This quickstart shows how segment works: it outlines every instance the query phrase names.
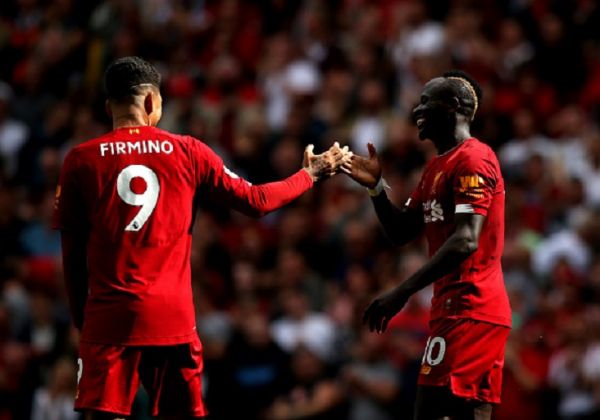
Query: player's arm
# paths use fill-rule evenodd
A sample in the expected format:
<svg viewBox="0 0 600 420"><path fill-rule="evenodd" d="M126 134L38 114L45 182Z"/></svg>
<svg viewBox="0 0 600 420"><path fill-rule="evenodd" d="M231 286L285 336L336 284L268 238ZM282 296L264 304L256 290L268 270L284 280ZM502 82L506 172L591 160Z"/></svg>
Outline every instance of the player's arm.
<svg viewBox="0 0 600 420"><path fill-rule="evenodd" d="M458 269L465 260L478 249L481 231L500 175L498 167L490 159L476 156L464 160L458 166L453 176L453 194L455 206L454 224L456 229L425 265L408 279L393 289L374 300L365 311L363 321L367 323L372 331L384 331L389 321L404 305L411 295L440 278Z"/></svg>
<svg viewBox="0 0 600 420"><path fill-rule="evenodd" d="M382 168L374 144L368 143L369 158L357 155L353 155L350 161L344 162L341 168L356 182L368 188L377 217L387 237L394 243L398 245L403 245L415 239L423 232L424 226L421 210L415 207L414 202L412 206L407 205L401 208L396 207L389 199L384 189L385 182L382 177Z"/></svg>
<svg viewBox="0 0 600 420"><path fill-rule="evenodd" d="M89 232L89 225L87 221L83 195L79 183L81 179L77 172L77 159L72 151L66 157L63 165L57 190L52 223L52 228L61 230L63 273L70 312L74 325L80 330L82 326L84 310L88 293L87 246Z"/></svg>
<svg viewBox="0 0 600 420"><path fill-rule="evenodd" d="M403 245L408 243L419 237L422 233L424 228L423 217L421 210L408 206L404 206L401 208L396 207L389 199L383 190L377 195L371 196L371 198L377 217L387 237L396 245Z"/></svg>
<svg viewBox="0 0 600 420"><path fill-rule="evenodd" d="M455 222L456 228L454 232L425 265L408 279L398 286L401 295L408 297L432 283L436 280L454 271L472 254L478 249L479 239L485 216L478 214L472 214L463 213L459 214L455 214Z"/></svg>
<svg viewBox="0 0 600 420"><path fill-rule="evenodd" d="M61 236L63 269L63 273L71 317L76 328L80 330L83 324L84 310L88 294L88 279L87 256L86 252L87 248L88 235L86 231L61 230Z"/></svg>
<svg viewBox="0 0 600 420"><path fill-rule="evenodd" d="M346 157L342 149L334 148L327 152L319 155L313 155L312 146L307 147L304 157L303 167L294 174L287 178L279 181L257 185L253 185L229 170L212 150L199 141L195 141L194 145L195 149L199 185L206 185L225 202L233 208L249 216L260 217L287 204L297 198L313 186L315 181L331 176Z"/></svg>
<svg viewBox="0 0 600 420"><path fill-rule="evenodd" d="M370 330L380 332L385 331L388 322L396 313L400 311L407 301L413 294L442 277L455 270L472 254L478 249L479 239L485 216L478 214L455 214L456 230L437 251L428 262L409 278L391 290L374 300L365 311L363 321L369 325Z"/></svg>

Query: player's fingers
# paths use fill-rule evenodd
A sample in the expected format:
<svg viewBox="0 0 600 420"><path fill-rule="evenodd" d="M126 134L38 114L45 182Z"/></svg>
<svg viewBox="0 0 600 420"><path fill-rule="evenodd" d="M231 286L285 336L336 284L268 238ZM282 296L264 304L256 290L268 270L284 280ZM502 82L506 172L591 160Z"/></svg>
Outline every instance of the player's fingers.
<svg viewBox="0 0 600 420"><path fill-rule="evenodd" d="M373 301L365 310L362 317L362 322L363 324L367 324L368 323L376 301Z"/></svg>
<svg viewBox="0 0 600 420"><path fill-rule="evenodd" d="M369 155L371 158L376 157L377 153L375 146L371 143L368 143L367 146L369 154Z"/></svg>
<svg viewBox="0 0 600 420"><path fill-rule="evenodd" d="M333 160L337 162L343 160L345 156L341 151L337 150L335 151L333 151L329 154L335 159Z"/></svg>
<svg viewBox="0 0 600 420"><path fill-rule="evenodd" d="M372 316L370 326L370 330L374 332L379 332L380 325L381 323L381 319L382 315L379 310Z"/></svg>
<svg viewBox="0 0 600 420"><path fill-rule="evenodd" d="M383 316L380 316L377 320L375 327L375 332L380 333L381 331L381 325L383 318Z"/></svg>
<svg viewBox="0 0 600 420"><path fill-rule="evenodd" d="M313 157L314 155L314 145L312 144L308 144L305 149L305 153L307 157Z"/></svg>
<svg viewBox="0 0 600 420"><path fill-rule="evenodd" d="M331 150L331 149L326 152L323 154L328 154L326 155L330 157L328 158L334 162L337 162L342 160L344 156L343 155L340 150Z"/></svg>
<svg viewBox="0 0 600 420"><path fill-rule="evenodd" d="M388 324L391 318L387 316L383 319L381 330L382 333L386 331Z"/></svg>
<svg viewBox="0 0 600 420"><path fill-rule="evenodd" d="M351 174L352 172L352 168L351 166L343 165L338 168L343 172L347 174Z"/></svg>
<svg viewBox="0 0 600 420"><path fill-rule="evenodd" d="M353 153L351 152L346 153L348 154L343 155L343 159L344 163L347 163L352 161Z"/></svg>
<svg viewBox="0 0 600 420"><path fill-rule="evenodd" d="M379 319L380 315L379 306L379 302L376 300L371 303L371 304L365 313L366 320L368 324L370 332L371 331L375 331L377 326L377 320Z"/></svg>
<svg viewBox="0 0 600 420"><path fill-rule="evenodd" d="M336 162L338 166L343 166L345 165L351 168L352 162L352 155L348 154L345 154L340 156L339 160L336 159Z"/></svg>
<svg viewBox="0 0 600 420"><path fill-rule="evenodd" d="M381 332L381 328L384 317L383 313L382 315L381 313L377 320L376 325L376 332L379 333Z"/></svg>

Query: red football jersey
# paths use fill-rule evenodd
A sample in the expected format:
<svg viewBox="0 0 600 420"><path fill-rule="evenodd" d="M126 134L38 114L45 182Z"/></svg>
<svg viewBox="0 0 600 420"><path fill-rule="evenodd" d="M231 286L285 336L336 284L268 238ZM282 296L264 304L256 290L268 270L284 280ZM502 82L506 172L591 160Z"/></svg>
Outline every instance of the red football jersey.
<svg viewBox="0 0 600 420"><path fill-rule="evenodd" d="M99 138L85 142L71 150L65 159L58 187L53 226L59 229L84 229L89 231L88 250L89 293L85 308L81 340L109 344L142 345L177 344L191 342L195 335L195 316L192 298L190 261L191 234L195 201L200 187L203 193L215 195L231 207L250 215L260 215L280 207L299 196L313 185L311 177L303 169L283 181L253 186L226 168L220 158L202 142L191 137L175 135L153 127L119 128Z"/></svg>
<svg viewBox="0 0 600 420"><path fill-rule="evenodd" d="M452 317L473 319L506 326L511 326L511 311L504 283L501 264L504 242L504 202L505 198L504 183L496 156L490 147L474 138L470 138L451 150L432 159L426 166L419 185L406 204L410 208L422 210L425 224L425 232L429 247L430 256L436 253L455 230L454 213L474 213L486 216L482 229L477 250L454 271L434 282L434 294L432 299L431 320Z"/></svg>

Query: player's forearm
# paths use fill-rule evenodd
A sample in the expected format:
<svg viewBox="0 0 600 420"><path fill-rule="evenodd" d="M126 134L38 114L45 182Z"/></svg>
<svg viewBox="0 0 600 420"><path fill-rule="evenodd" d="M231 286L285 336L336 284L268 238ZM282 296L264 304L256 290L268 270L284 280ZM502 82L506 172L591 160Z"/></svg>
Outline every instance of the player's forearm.
<svg viewBox="0 0 600 420"><path fill-rule="evenodd" d="M250 186L247 198L239 209L244 213L250 216L259 217L284 206L297 198L308 190L313 186L313 180L305 170L301 170L293 175L283 180L254 186Z"/></svg>
<svg viewBox="0 0 600 420"><path fill-rule="evenodd" d="M415 239L420 233L421 222L416 220L407 210L398 208L392 203L384 192L376 196L371 197L376 214L387 237L396 245L404 245Z"/></svg>
<svg viewBox="0 0 600 420"><path fill-rule="evenodd" d="M88 290L88 281L87 258L86 253L87 245L85 239L79 235L62 232L63 273L70 312L74 324L79 330L83 326L83 320L84 308L87 300Z"/></svg>
<svg viewBox="0 0 600 420"><path fill-rule="evenodd" d="M478 242L478 238L474 237L470 232L461 231L457 231L448 238L448 239L425 265L413 275L399 286L406 295L411 295L444 276L454 271L472 254L477 250Z"/></svg>

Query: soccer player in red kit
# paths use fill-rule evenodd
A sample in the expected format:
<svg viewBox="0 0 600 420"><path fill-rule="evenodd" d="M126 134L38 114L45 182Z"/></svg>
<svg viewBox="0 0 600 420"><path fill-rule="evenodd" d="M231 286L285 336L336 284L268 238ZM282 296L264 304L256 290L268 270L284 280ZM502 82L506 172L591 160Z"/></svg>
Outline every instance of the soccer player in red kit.
<svg viewBox="0 0 600 420"><path fill-rule="evenodd" d="M196 331L191 282L190 259L191 235L196 203L209 193L244 214L259 216L281 207L310 189L316 180L331 175L341 164L344 153L338 146L321 155L312 155L312 147L307 148L303 168L283 181L254 186L230 171L210 148L195 138L170 133L156 128L161 115L160 75L154 67L138 57L126 57L114 61L105 72L105 88L108 96L107 109L113 119L113 131L101 137L84 142L71 150L65 158L56 195L54 227L61 230L64 273L71 314L76 327L81 330L78 381L75 409L87 412L91 418L115 418L129 415L134 396L141 382L149 393L153 415L172 415L176 418L199 418L208 415L201 397L202 348Z"/></svg>
<svg viewBox="0 0 600 420"><path fill-rule="evenodd" d="M422 360L415 409L415 419L490 419L493 405L500 402L500 396L505 345L511 327L511 312L501 269L504 234L504 184L497 159L490 147L470 135L470 126L481 98L481 88L467 73L453 70L428 82L422 92L419 105L412 112L421 140L430 139L439 153L426 166L416 189L402 208L395 207L384 192L385 182L381 176L381 168L374 146L369 144L369 158L356 156L342 167L352 178L368 188L378 217L388 237L397 244L405 244L425 233L429 247L430 260L408 279L377 298L366 309L363 319L372 331L384 332L389 320L400 311L412 294L432 283L434 287L430 324L431 331Z"/></svg>

